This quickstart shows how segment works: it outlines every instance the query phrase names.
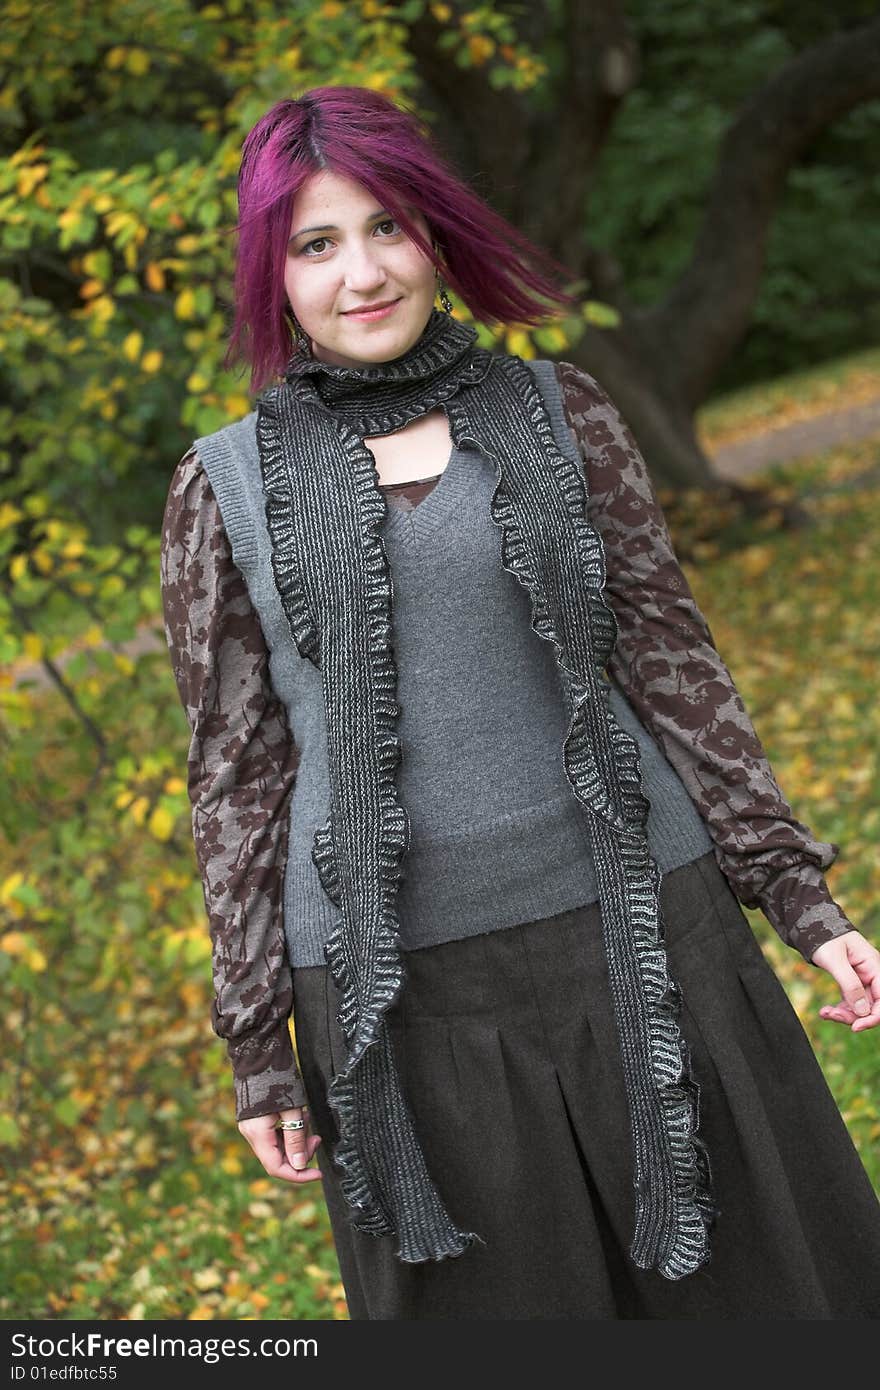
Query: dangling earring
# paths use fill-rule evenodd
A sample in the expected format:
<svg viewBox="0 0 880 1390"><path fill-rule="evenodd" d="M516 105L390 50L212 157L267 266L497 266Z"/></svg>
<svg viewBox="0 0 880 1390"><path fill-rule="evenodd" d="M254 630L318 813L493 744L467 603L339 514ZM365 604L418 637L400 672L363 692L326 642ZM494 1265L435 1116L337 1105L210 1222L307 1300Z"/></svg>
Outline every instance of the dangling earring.
<svg viewBox="0 0 880 1390"><path fill-rule="evenodd" d="M293 336L295 345L298 350L310 354L311 350L309 337L304 332L292 310L288 309L285 313L285 318L289 326Z"/></svg>
<svg viewBox="0 0 880 1390"><path fill-rule="evenodd" d="M438 292L442 308L450 316L453 311L453 303L448 294L445 286L438 273Z"/></svg>
<svg viewBox="0 0 880 1390"><path fill-rule="evenodd" d="M450 316L453 311L453 304L447 292L446 286L440 277L439 268L435 268L435 278L437 281L437 290L443 310ZM432 243L432 248L436 254L438 248L436 243Z"/></svg>

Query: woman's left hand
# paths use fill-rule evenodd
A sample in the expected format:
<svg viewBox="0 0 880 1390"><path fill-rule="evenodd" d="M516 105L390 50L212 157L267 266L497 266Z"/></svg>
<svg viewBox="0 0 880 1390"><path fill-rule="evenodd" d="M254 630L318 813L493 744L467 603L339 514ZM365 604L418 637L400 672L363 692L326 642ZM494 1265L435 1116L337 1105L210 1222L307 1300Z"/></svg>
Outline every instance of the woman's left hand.
<svg viewBox="0 0 880 1390"><path fill-rule="evenodd" d="M818 947L811 957L812 962L832 975L841 990L840 1004L820 1007L819 1017L849 1025L854 1033L880 1025L880 953L858 930L852 930Z"/></svg>

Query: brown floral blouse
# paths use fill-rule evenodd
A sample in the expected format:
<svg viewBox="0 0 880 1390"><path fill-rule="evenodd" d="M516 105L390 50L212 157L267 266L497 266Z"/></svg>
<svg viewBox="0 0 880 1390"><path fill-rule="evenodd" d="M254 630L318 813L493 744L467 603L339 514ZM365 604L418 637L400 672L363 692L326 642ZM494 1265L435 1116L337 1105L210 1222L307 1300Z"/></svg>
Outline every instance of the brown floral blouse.
<svg viewBox="0 0 880 1390"><path fill-rule="evenodd" d="M162 523L161 578L165 631L176 682L189 724L188 783L195 849L209 919L214 993L212 1027L228 1043L238 1120L304 1104L307 1098L291 1045L292 981L282 921L282 892L287 854L289 801L300 761L283 706L268 680L268 651L259 621L233 557L216 500L194 448L175 467ZM591 521L603 537L607 572L605 597L617 621L618 640L607 670L677 771L708 826L720 867L743 905L760 908L783 940L809 960L819 945L854 928L831 895L823 873L839 854L839 845L818 841L786 802L733 681L676 558L664 516L632 433L598 382L571 363L556 363L567 419L583 455ZM415 507L437 480L384 487L389 504Z"/></svg>

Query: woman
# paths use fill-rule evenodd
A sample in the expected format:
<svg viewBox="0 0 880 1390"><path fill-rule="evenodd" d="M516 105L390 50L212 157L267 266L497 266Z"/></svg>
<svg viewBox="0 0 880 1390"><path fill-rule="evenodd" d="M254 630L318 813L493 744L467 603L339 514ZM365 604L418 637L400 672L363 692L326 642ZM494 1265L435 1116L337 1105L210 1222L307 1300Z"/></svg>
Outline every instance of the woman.
<svg viewBox="0 0 880 1390"><path fill-rule="evenodd" d="M463 185L415 118L368 89L331 86L274 106L246 138L240 171L236 319L227 360L250 360L254 389L283 374L245 419L196 441L174 473L163 527L162 576L168 645L192 733L189 763L194 835L214 944L214 1029L229 1042L239 1127L268 1174L299 1184L322 1178L351 1318L871 1317L879 1311L880 1207L805 1035L738 904L761 907L784 941L840 984L841 1003L820 1013L859 1032L880 1024L880 955L833 901L822 873L840 852L794 818L676 560L661 510L631 433L596 380L570 363L532 362L475 347L476 332L453 318L440 267L480 321L540 322L545 302L571 303L535 265L555 266Z"/></svg>

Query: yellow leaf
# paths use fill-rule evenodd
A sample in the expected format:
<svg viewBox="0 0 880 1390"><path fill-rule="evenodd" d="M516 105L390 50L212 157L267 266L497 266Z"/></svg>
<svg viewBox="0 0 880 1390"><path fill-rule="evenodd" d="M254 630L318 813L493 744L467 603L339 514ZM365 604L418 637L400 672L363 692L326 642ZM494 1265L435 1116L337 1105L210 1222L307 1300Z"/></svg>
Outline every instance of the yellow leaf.
<svg viewBox="0 0 880 1390"><path fill-rule="evenodd" d="M838 692L831 702L830 712L836 720L845 721L854 721L857 717L856 707L852 695L848 692Z"/></svg>
<svg viewBox="0 0 880 1390"><path fill-rule="evenodd" d="M175 303L175 314L179 319L186 320L194 318L196 313L196 304L194 291L190 288L186 288L180 292Z"/></svg>
<svg viewBox="0 0 880 1390"><path fill-rule="evenodd" d="M6 932L0 940L0 948L8 955L17 956L25 954L28 948L28 944L26 936L20 932Z"/></svg>
<svg viewBox="0 0 880 1390"><path fill-rule="evenodd" d="M160 369L163 359L163 354L158 350L153 349L147 352L143 357L141 364L144 371L148 373L155 373Z"/></svg>
<svg viewBox="0 0 880 1390"><path fill-rule="evenodd" d="M157 839L164 842L170 839L174 830L174 818L166 809L160 806L155 808L150 818L148 827L151 834Z"/></svg>
<svg viewBox="0 0 880 1390"><path fill-rule="evenodd" d="M468 38L468 48L473 62L477 65L483 64L492 54L495 50L495 44L492 39L484 35L474 35Z"/></svg>
<svg viewBox="0 0 880 1390"><path fill-rule="evenodd" d="M241 1299L245 1297L250 1290L250 1286L241 1279L240 1275L236 1272L232 1272L228 1278L224 1288L224 1292L227 1297L235 1299Z"/></svg>
<svg viewBox="0 0 880 1390"><path fill-rule="evenodd" d="M215 1313L214 1309L208 1305L199 1305L189 1314L187 1320L213 1320Z"/></svg>
<svg viewBox="0 0 880 1390"><path fill-rule="evenodd" d="M116 303L108 294L103 294L91 301L89 308L92 317L96 319L102 324L107 323L116 313Z"/></svg>
<svg viewBox="0 0 880 1390"><path fill-rule="evenodd" d="M164 790L168 793L174 795L186 790L186 784L182 778L175 776L167 779L164 786Z"/></svg>
<svg viewBox="0 0 880 1390"><path fill-rule="evenodd" d="M47 165L34 165L23 168L17 177L17 190L20 197L25 198L29 197L33 191L46 176L48 169Z"/></svg>
<svg viewBox="0 0 880 1390"><path fill-rule="evenodd" d="M17 523L25 514L11 502L5 502L0 505L0 530L7 529Z"/></svg>
<svg viewBox="0 0 880 1390"><path fill-rule="evenodd" d="M146 50L138 48L134 48L128 51L127 60L127 67L130 72L137 76L143 76L149 71L150 65L150 58L149 54Z"/></svg>
<svg viewBox="0 0 880 1390"><path fill-rule="evenodd" d="M14 581L18 581L26 575L28 567L28 557L24 554L20 553L12 557L9 566L10 575Z"/></svg>
<svg viewBox="0 0 880 1390"><path fill-rule="evenodd" d="M30 659L36 661L41 659L44 653L45 648L43 639L38 634L32 633L26 633L23 638L22 645L25 653Z"/></svg>
<svg viewBox="0 0 880 1390"><path fill-rule="evenodd" d="M773 560L773 551L770 546L748 546L740 555L740 567L744 574L750 577L758 577L766 572Z"/></svg>
<svg viewBox="0 0 880 1390"><path fill-rule="evenodd" d="M149 809L149 801L147 797L141 796L134 801L129 810L131 816L137 825L143 825Z"/></svg>
<svg viewBox="0 0 880 1390"><path fill-rule="evenodd" d="M127 48L120 46L116 46L108 50L105 59L106 66L111 69L115 69L120 67L125 63L127 52Z"/></svg>
<svg viewBox="0 0 880 1390"><path fill-rule="evenodd" d="M148 288L156 292L160 292L165 289L165 275L163 269L155 262L148 262L144 270L144 277Z"/></svg>
<svg viewBox="0 0 880 1390"><path fill-rule="evenodd" d="M135 331L128 334L124 340L122 346L122 350L124 355L129 361L136 362L141 354L143 343L143 335L139 332Z"/></svg>
<svg viewBox="0 0 880 1390"><path fill-rule="evenodd" d="M208 379L202 374L198 372L193 372L187 380L186 385L188 390L195 393L204 391L209 387L210 383Z"/></svg>
<svg viewBox="0 0 880 1390"><path fill-rule="evenodd" d="M16 890L24 881L24 877L23 873L19 871L15 871L5 879L0 887L0 902L6 905L14 895Z"/></svg>
<svg viewBox="0 0 880 1390"><path fill-rule="evenodd" d="M535 354L528 336L524 331L517 329L510 329L506 335L507 352L525 359L531 359Z"/></svg>

